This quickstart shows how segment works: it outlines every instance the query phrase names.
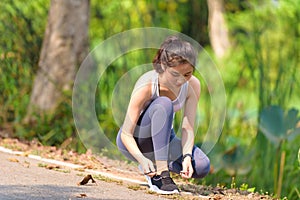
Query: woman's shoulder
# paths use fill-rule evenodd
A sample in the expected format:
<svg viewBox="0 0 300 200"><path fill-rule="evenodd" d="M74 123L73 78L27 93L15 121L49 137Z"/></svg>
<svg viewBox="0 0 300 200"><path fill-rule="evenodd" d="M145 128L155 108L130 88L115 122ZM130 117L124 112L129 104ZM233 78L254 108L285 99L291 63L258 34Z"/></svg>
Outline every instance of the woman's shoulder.
<svg viewBox="0 0 300 200"><path fill-rule="evenodd" d="M152 71L148 71L142 74L139 78L137 82L147 82L157 78L158 77L158 73L154 70L150 70Z"/></svg>
<svg viewBox="0 0 300 200"><path fill-rule="evenodd" d="M157 78L158 76L156 71L155 70L151 70L151 71L146 72L141 75L136 82L135 87L145 86L143 85L147 84L153 84Z"/></svg>
<svg viewBox="0 0 300 200"><path fill-rule="evenodd" d="M190 79L189 82L189 93L192 94L197 94L197 96L200 96L201 86L201 84L198 78L193 75Z"/></svg>
<svg viewBox="0 0 300 200"><path fill-rule="evenodd" d="M152 93L152 85L153 85L155 81L157 76L157 72L155 70L151 70L151 71L146 72L140 76L136 82L135 86L134 87L134 91L142 91L147 93L148 92Z"/></svg>
<svg viewBox="0 0 300 200"><path fill-rule="evenodd" d="M200 82L198 78L193 75L190 79L189 81L189 85L191 85L193 87L200 87Z"/></svg>

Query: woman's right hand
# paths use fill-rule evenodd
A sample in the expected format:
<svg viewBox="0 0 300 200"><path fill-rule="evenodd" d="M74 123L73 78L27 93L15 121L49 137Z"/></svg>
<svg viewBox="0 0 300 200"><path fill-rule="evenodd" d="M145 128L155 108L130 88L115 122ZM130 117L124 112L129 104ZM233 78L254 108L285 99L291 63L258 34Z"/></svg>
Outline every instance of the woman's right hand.
<svg viewBox="0 0 300 200"><path fill-rule="evenodd" d="M140 163L141 166L144 174L150 177L152 177L156 175L156 170L152 161L149 159L145 157L145 159L144 157Z"/></svg>

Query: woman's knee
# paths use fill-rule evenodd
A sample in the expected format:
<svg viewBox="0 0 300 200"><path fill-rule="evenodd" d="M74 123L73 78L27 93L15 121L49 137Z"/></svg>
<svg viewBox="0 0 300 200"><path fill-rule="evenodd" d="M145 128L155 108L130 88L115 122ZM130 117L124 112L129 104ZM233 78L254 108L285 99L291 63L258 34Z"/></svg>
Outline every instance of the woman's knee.
<svg viewBox="0 0 300 200"><path fill-rule="evenodd" d="M172 100L170 98L163 96L161 97L159 97L155 99L152 103L154 105L158 108L157 111L161 111L165 112L169 114L173 114L173 107Z"/></svg>
<svg viewBox="0 0 300 200"><path fill-rule="evenodd" d="M195 172L193 176L193 178L202 178L204 177L209 173L210 169L210 161L208 157L206 155L204 158L203 156L200 160L194 161L195 163L195 168Z"/></svg>
<svg viewBox="0 0 300 200"><path fill-rule="evenodd" d="M165 96L163 96L156 98L153 102L153 103L162 105L168 107L172 105L172 103L171 99Z"/></svg>

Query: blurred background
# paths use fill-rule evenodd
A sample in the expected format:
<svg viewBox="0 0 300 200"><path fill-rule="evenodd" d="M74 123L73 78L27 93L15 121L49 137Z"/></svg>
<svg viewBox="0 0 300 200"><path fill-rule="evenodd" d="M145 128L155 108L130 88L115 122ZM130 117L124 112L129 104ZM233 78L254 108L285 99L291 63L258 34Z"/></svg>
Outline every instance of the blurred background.
<svg viewBox="0 0 300 200"><path fill-rule="evenodd" d="M77 135L72 114L72 87L76 73L83 60L90 51L103 41L113 35L132 28L157 27L172 29L187 35L200 43L216 64L223 79L226 91L226 117L221 137L209 156L212 163L211 175L201 180L193 180L195 184L220 185L264 192L291 199L300 199L300 95L300 0L168 0L164 1L154 0L63 0L1 0L0 5L0 86L0 138L18 138L24 140L38 139L42 144L60 146L82 152L87 151ZM146 52L132 52L113 63L105 72L97 88L96 97L96 109L98 120L109 139L114 142L119 127L112 116L111 99L115 85L122 75L135 66L151 61L156 51L150 50ZM202 84L202 92L199 107L199 124L195 141L200 146L210 121L210 88L200 75L196 73ZM108 154L103 147L103 154L115 159L123 159L117 150Z"/></svg>

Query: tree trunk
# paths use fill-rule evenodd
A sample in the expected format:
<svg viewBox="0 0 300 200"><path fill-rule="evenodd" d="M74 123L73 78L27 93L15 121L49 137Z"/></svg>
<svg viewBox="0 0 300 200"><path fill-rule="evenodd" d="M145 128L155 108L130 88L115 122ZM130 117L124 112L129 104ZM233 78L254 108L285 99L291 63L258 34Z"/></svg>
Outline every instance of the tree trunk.
<svg viewBox="0 0 300 200"><path fill-rule="evenodd" d="M219 58L223 57L230 46L230 44L228 34L228 30L226 26L226 23L224 19L224 0L207 0L209 13L209 17L208 21L209 27L209 35L211 44L214 51L217 57Z"/></svg>
<svg viewBox="0 0 300 200"><path fill-rule="evenodd" d="M53 112L62 99L62 92L71 89L76 73L76 69L88 53L88 34L89 12L89 0L51 0L51 3L48 18L48 23L47 25L39 61L39 68L33 86L29 108L29 116L34 112L40 113Z"/></svg>

